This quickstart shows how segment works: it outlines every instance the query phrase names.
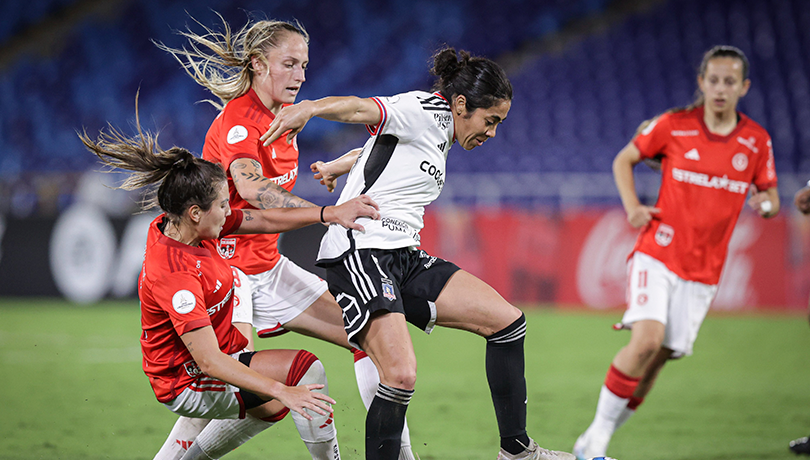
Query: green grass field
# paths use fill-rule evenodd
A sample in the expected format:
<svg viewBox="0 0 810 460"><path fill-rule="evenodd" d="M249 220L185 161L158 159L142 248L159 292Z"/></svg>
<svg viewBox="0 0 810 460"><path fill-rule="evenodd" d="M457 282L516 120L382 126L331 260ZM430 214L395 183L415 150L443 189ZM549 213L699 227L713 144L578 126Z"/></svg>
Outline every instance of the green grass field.
<svg viewBox="0 0 810 460"><path fill-rule="evenodd" d="M149 459L159 449L176 417L156 401L140 367L138 303L134 302L107 303L89 307L74 306L57 301L0 301L0 459ZM614 438L609 454L621 460L760 460L793 458L787 447L788 440L810 433L810 364L810 328L802 316L710 316L705 323L693 357L668 364L656 388L639 411ZM530 433L542 446L569 451L577 435L591 422L600 384L612 356L628 340L628 332L614 332L609 327L621 313L560 312L549 309L527 309L529 329L526 346ZM497 431L484 373L484 340L468 334L441 329L429 336L413 331L420 373L408 416L414 448L423 460L454 459L495 459L498 447ZM317 354L326 366L335 407L343 459L362 459L364 412L354 381L352 358L348 352L313 339L288 334L280 338L257 341L260 348L305 348ZM285 420L229 455L233 459L308 459L308 455L290 420Z"/></svg>

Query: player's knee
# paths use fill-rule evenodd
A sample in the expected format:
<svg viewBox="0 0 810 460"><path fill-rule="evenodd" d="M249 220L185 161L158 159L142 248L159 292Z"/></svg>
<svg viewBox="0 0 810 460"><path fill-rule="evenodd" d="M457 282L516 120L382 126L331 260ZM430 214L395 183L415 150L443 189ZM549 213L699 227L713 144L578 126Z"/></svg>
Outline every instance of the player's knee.
<svg viewBox="0 0 810 460"><path fill-rule="evenodd" d="M392 387L410 390L415 388L416 378L416 367L402 363L386 368L381 376L381 383Z"/></svg>
<svg viewBox="0 0 810 460"><path fill-rule="evenodd" d="M324 388L318 391L328 395L328 384L325 369L323 365L315 355L305 350L300 350L296 355L290 367L287 378L287 384L292 385L323 384Z"/></svg>

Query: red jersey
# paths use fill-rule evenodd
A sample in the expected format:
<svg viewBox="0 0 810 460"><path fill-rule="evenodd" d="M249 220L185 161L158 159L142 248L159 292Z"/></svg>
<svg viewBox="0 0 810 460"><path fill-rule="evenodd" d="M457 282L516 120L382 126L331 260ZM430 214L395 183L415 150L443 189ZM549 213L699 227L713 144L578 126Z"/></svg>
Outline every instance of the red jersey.
<svg viewBox="0 0 810 460"><path fill-rule="evenodd" d="M139 285L139 296L141 309L143 368L159 401L165 403L174 400L201 372L181 338L183 334L205 326L212 326L217 337L220 350L229 355L247 347L248 341L231 323L232 312L233 273L229 264L218 255L215 240L204 241L197 247L186 245L165 236L161 230L165 223L165 213L155 219L150 225ZM227 219L222 232L226 234L235 231L242 221L242 211L235 210Z"/></svg>
<svg viewBox="0 0 810 460"><path fill-rule="evenodd" d="M230 101L214 121L208 131L203 149L203 158L216 163L220 163L227 173L231 207L235 209L256 209L240 197L234 185L229 169L232 162L241 158L249 158L258 161L262 165L263 175L288 191L292 190L298 175L298 158L299 154L296 141L287 145L286 137L282 137L266 148L258 138L267 130L275 115L265 107L254 90L250 89L246 94ZM228 260L231 265L239 268L247 274L258 274L272 269L279 260L277 245L278 234L264 234L260 235L242 235L219 239L220 254Z"/></svg>
<svg viewBox="0 0 810 460"><path fill-rule="evenodd" d="M640 251L661 261L673 272L683 279L712 285L718 284L732 233L742 208L745 204L751 182L760 191L775 187L777 182L770 136L761 126L743 114L739 114L737 126L728 136L720 136L709 132L703 118L704 111L702 106L696 109L665 113L640 133L633 142L643 158L661 157L662 181L656 206L662 210L649 224L642 228L633 251Z"/></svg>

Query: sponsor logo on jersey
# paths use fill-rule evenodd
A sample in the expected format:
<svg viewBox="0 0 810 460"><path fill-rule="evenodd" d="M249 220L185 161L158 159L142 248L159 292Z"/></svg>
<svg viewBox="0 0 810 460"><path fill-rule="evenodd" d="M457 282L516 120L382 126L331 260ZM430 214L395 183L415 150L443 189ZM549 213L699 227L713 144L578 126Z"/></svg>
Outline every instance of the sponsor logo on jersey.
<svg viewBox="0 0 810 460"><path fill-rule="evenodd" d="M193 293L187 290L179 290L173 295L172 300L172 305L175 311L180 314L186 314L192 311L196 304L196 299Z"/></svg>
<svg viewBox="0 0 810 460"><path fill-rule="evenodd" d="M248 132L245 127L240 125L236 125L230 129L227 136L227 140L228 144L234 144L240 142L248 138Z"/></svg>
<svg viewBox="0 0 810 460"><path fill-rule="evenodd" d="M298 172L298 164L296 163L291 170L286 173L282 175L271 178L269 178L271 181L280 186L288 183L296 179Z"/></svg>
<svg viewBox="0 0 810 460"><path fill-rule="evenodd" d="M441 113L434 113L434 120L436 124L440 129L445 130L449 127L452 122L452 114L448 112L448 113L443 112Z"/></svg>
<svg viewBox="0 0 810 460"><path fill-rule="evenodd" d="M440 192L443 186L444 180L443 171L438 168L434 165L427 161L423 161L420 165L420 170L424 172L433 177L437 184Z"/></svg>
<svg viewBox="0 0 810 460"><path fill-rule="evenodd" d="M419 257L423 259L428 259L428 260L424 265L424 269L429 269L435 262L438 258L434 256L431 256L423 250L420 250Z"/></svg>
<svg viewBox="0 0 810 460"><path fill-rule="evenodd" d="M237 238L222 238L217 242L217 247L219 255L224 259L231 259L235 254L235 247L237 242Z"/></svg>
<svg viewBox="0 0 810 460"><path fill-rule="evenodd" d="M216 286L213 292L214 293L218 292L221 287L222 287L222 283L218 280L216 282Z"/></svg>
<svg viewBox="0 0 810 460"><path fill-rule="evenodd" d="M747 168L748 164L748 156L742 153L736 153L732 159L732 165L736 171L743 171Z"/></svg>
<svg viewBox="0 0 810 460"><path fill-rule="evenodd" d="M405 233L418 242L420 241L420 237L419 233L415 229L411 228L408 224L400 220L386 217L381 219L381 227L393 231Z"/></svg>
<svg viewBox="0 0 810 460"><path fill-rule="evenodd" d="M721 190L725 190L734 193L747 194L749 183L730 179L725 175L721 177L704 174L676 168L673 168L672 173L673 179L679 182L710 188Z"/></svg>
<svg viewBox="0 0 810 460"><path fill-rule="evenodd" d="M672 130L670 134L674 137L692 137L700 135L698 130Z"/></svg>
<svg viewBox="0 0 810 460"><path fill-rule="evenodd" d="M229 301L232 296L233 292L233 287L228 291L228 292L223 300L212 306L207 309L208 316L212 316L221 310L222 307Z"/></svg>
<svg viewBox="0 0 810 460"><path fill-rule="evenodd" d="M393 286L393 282L388 278L384 278L381 280L382 286L383 296L390 301L395 301L396 297Z"/></svg>
<svg viewBox="0 0 810 460"><path fill-rule="evenodd" d="M182 364L187 374L191 377L197 377L204 374L203 373L195 361L189 361Z"/></svg>
<svg viewBox="0 0 810 460"><path fill-rule="evenodd" d="M666 224L661 223L656 231L655 235L655 239L656 243L663 247L668 246L671 242L673 238L674 234L674 229L670 226Z"/></svg>
<svg viewBox="0 0 810 460"><path fill-rule="evenodd" d="M700 156L699 153L695 147L684 154L684 158L687 159L691 160L698 161L700 160Z"/></svg>
<svg viewBox="0 0 810 460"><path fill-rule="evenodd" d="M746 139L747 138L740 137L738 136L736 140L741 144L745 146L755 153L758 153L759 151L755 144L756 144L756 138L752 136Z"/></svg>
<svg viewBox="0 0 810 460"><path fill-rule="evenodd" d="M447 142L443 142L439 144L438 143L437 147L440 151L440 152L444 153L445 147L447 146Z"/></svg>

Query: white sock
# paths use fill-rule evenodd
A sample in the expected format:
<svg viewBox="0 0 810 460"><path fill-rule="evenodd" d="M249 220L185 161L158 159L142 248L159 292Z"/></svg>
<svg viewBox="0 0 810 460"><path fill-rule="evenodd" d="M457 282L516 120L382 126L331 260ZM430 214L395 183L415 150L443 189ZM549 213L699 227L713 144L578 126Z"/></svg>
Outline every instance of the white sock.
<svg viewBox="0 0 810 460"><path fill-rule="evenodd" d="M167 438L165 442L154 458L156 460L177 460L181 458L186 451L193 443L197 437L209 422L209 419L192 418L181 416L178 419Z"/></svg>
<svg viewBox="0 0 810 460"><path fill-rule="evenodd" d="M366 409L370 406L376 394L380 382L378 371L372 360L367 356L363 358L355 361L355 374L360 395ZM403 427L401 439L401 448L398 460L415 460L410 441L409 430L406 419Z"/></svg>
<svg viewBox="0 0 810 460"><path fill-rule="evenodd" d="M331 414L324 415L305 409L313 420L308 420L295 411L291 411L291 415L299 433L314 460L338 460L340 457L335 424ZM320 361L316 359L298 382L298 385L315 384L323 384L324 388L315 391L328 395L328 384L324 367Z"/></svg>
<svg viewBox="0 0 810 460"><path fill-rule="evenodd" d="M617 430L637 411L634 409L630 409L625 407L621 412L617 420L615 430Z"/></svg>
<svg viewBox="0 0 810 460"><path fill-rule="evenodd" d="M212 420L200 434L182 458L182 460L201 460L218 459L240 446L259 433L274 425L274 422L268 422L248 415L243 419L222 419Z"/></svg>
<svg viewBox="0 0 810 460"><path fill-rule="evenodd" d="M621 398L613 393L604 384L601 388L595 416L591 425L588 430L595 430L599 433L605 434L611 436L618 427L618 422L623 410L626 408L630 398Z"/></svg>

